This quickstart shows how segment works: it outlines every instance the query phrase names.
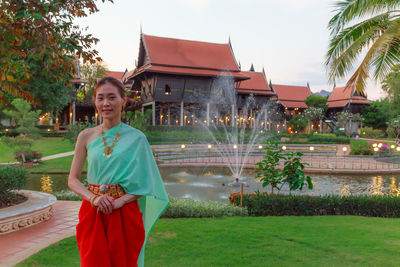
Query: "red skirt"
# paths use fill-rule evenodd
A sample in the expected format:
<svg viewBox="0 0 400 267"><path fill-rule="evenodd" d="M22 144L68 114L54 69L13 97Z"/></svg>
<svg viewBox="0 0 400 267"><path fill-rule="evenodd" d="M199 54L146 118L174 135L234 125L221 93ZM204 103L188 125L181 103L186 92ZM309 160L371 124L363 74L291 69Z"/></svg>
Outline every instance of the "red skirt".
<svg viewBox="0 0 400 267"><path fill-rule="evenodd" d="M125 205L121 208L114 211L108 215L101 212L97 213L97 208L93 208L89 201L83 200L79 214L79 222L76 228L76 236L82 267L120 267L137 266L137 261L145 239L145 233L143 225L142 214L139 209L137 201L134 201Z"/></svg>

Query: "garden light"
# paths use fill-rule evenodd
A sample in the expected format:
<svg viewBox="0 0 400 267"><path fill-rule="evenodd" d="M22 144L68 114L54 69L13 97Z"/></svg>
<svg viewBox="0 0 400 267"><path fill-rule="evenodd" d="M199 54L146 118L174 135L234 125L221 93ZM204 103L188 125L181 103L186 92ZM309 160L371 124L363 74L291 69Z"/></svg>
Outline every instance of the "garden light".
<svg viewBox="0 0 400 267"><path fill-rule="evenodd" d="M309 150L312 151L314 151L314 147L312 146L310 146Z"/></svg>
<svg viewBox="0 0 400 267"><path fill-rule="evenodd" d="M282 146L282 150L286 150L288 148L286 146Z"/></svg>
<svg viewBox="0 0 400 267"><path fill-rule="evenodd" d="M10 131L8 130L10 129L5 129L6 132Z"/></svg>
<svg viewBox="0 0 400 267"><path fill-rule="evenodd" d="M371 146L376 147L378 145L375 143Z"/></svg>
<svg viewBox="0 0 400 267"><path fill-rule="evenodd" d="M48 132L52 131L50 130L52 129L47 129Z"/></svg>
<svg viewBox="0 0 400 267"><path fill-rule="evenodd" d="M212 145L210 143L208 146L208 149L211 149L212 147Z"/></svg>
<svg viewBox="0 0 400 267"><path fill-rule="evenodd" d="M237 149L237 145L236 144L232 147L235 149Z"/></svg>
<svg viewBox="0 0 400 267"><path fill-rule="evenodd" d="M400 147L397 147L396 150L399 151L400 151Z"/></svg>
<svg viewBox="0 0 400 267"><path fill-rule="evenodd" d="M391 145L391 148L394 149L395 147L395 145Z"/></svg>
<svg viewBox="0 0 400 267"><path fill-rule="evenodd" d="M182 143L181 148L184 149L185 147L184 143L183 145Z"/></svg>
<svg viewBox="0 0 400 267"><path fill-rule="evenodd" d="M382 147L382 143L379 143L378 146L380 149Z"/></svg>
<svg viewBox="0 0 400 267"><path fill-rule="evenodd" d="M380 148L376 147L374 149L375 152L379 151L379 149Z"/></svg>
<svg viewBox="0 0 400 267"><path fill-rule="evenodd" d="M344 152L347 151L347 147L343 147L342 149Z"/></svg>
<svg viewBox="0 0 400 267"><path fill-rule="evenodd" d="M259 145L258 148L261 149L262 149L262 145Z"/></svg>

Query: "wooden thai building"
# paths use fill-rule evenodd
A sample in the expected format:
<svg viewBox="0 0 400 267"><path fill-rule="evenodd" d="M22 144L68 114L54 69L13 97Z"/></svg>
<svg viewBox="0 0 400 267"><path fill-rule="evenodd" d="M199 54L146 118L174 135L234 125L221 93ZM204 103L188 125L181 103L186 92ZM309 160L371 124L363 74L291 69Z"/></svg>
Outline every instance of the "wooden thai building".
<svg viewBox="0 0 400 267"><path fill-rule="evenodd" d="M329 116L336 114L338 112L345 111L353 113L361 113L362 108L367 105L370 105L370 102L365 95L361 95L356 91L355 86L351 86L347 88L345 87L336 87L333 91L329 98L327 103Z"/></svg>
<svg viewBox="0 0 400 267"><path fill-rule="evenodd" d="M288 119L297 114L301 114L307 107L305 102L306 98L312 94L309 85L305 86L280 85L280 84L270 84L271 89L276 93L276 97L270 99L275 101L280 104L284 112Z"/></svg>
<svg viewBox="0 0 400 267"><path fill-rule="evenodd" d="M125 83L132 83L131 89L136 96L135 109L141 110L152 109L152 125L198 125L202 123L209 125L210 123L230 125L235 122L234 113L235 107L229 99L236 96L235 88L238 88L241 82L250 78L241 71L234 56L230 42L221 44L159 37L141 34L139 52L136 69L125 78Z"/></svg>

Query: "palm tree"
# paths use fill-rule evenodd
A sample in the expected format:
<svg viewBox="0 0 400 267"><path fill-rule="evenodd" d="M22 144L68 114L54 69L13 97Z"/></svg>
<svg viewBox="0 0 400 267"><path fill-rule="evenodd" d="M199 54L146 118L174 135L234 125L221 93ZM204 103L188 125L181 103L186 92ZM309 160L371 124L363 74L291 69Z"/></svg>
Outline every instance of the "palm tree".
<svg viewBox="0 0 400 267"><path fill-rule="evenodd" d="M358 93L365 95L365 90L366 82L372 71L374 79L381 80L389 73L394 66L400 62L400 0L340 0L334 3L336 13L330 21L328 27L331 32L329 48L326 57L326 63L329 73L329 82L334 83L337 78L343 78L353 69L361 56L364 56L360 64L354 73L348 81L346 87L355 85Z"/></svg>

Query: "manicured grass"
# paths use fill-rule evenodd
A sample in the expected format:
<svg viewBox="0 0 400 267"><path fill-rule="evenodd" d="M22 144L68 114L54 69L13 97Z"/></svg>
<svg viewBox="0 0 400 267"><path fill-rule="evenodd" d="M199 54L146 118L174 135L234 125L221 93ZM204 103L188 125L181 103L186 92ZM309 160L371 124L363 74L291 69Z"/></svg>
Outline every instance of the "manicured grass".
<svg viewBox="0 0 400 267"><path fill-rule="evenodd" d="M42 138L35 140L32 149L36 151L42 152L43 156L47 156L65 152L74 151L74 145L68 141L67 141L62 138L57 138L51 137L49 138ZM0 142L0 150L3 153L0 153L0 162L14 162L15 160L13 156L14 149L7 146L2 142Z"/></svg>
<svg viewBox="0 0 400 267"><path fill-rule="evenodd" d="M57 172L69 172L70 170L71 165L73 157L74 156L69 156L65 157L42 161L39 165L29 169L26 170L29 172L42 172L46 173ZM84 166L83 171L87 171L87 163L86 161Z"/></svg>
<svg viewBox="0 0 400 267"><path fill-rule="evenodd" d="M400 260L399 248L400 224L400 219L371 218L351 216L322 216L320 217L230 217L194 219L161 219L154 228L146 248L146 266L362 266L397 266ZM48 247L16 266L73 266L79 266L79 256L76 247L75 236Z"/></svg>

